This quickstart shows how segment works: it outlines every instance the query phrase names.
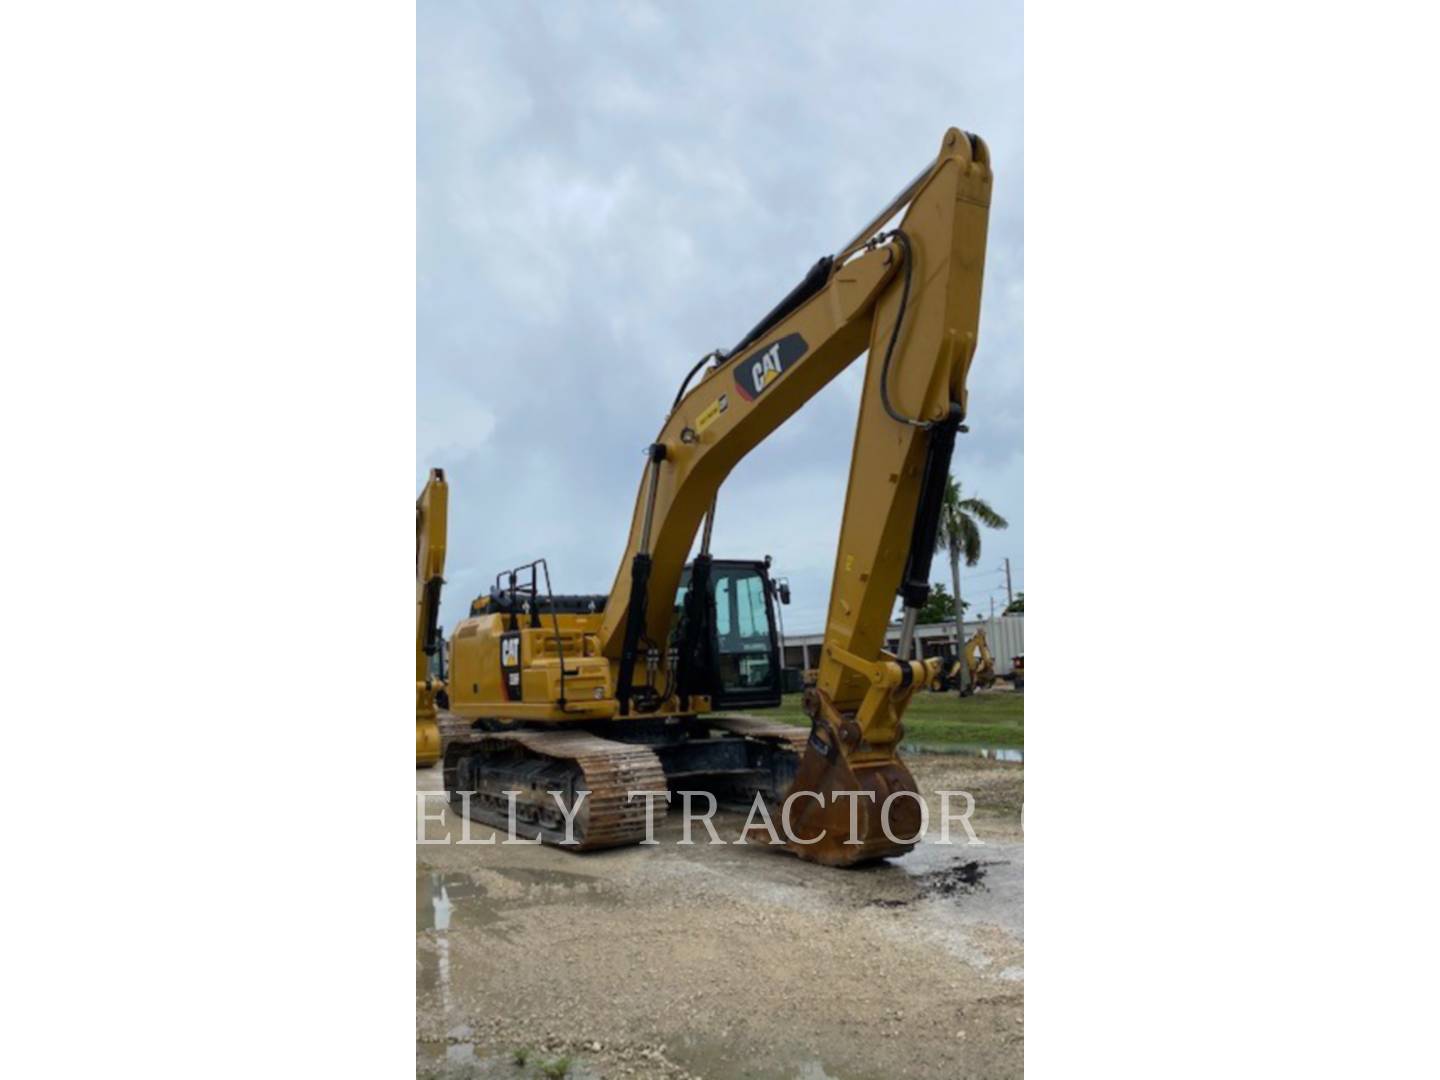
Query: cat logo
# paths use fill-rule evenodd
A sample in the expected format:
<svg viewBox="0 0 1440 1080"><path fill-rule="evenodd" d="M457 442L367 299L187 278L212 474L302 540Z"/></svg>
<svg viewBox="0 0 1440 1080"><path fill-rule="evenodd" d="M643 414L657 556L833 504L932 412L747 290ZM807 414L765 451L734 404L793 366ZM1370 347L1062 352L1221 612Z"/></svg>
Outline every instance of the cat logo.
<svg viewBox="0 0 1440 1080"><path fill-rule="evenodd" d="M520 667L521 663L521 636L519 632L512 631L503 634L500 640L500 652L502 687L506 701L523 701L523 690Z"/></svg>
<svg viewBox="0 0 1440 1080"><path fill-rule="evenodd" d="M736 366L735 375L738 393L747 401L753 401L804 355L808 347L799 333L793 333L760 349Z"/></svg>
<svg viewBox="0 0 1440 1080"><path fill-rule="evenodd" d="M779 348L778 343L766 351L762 357L752 364L751 377L757 396L772 381L780 376L781 372L779 362Z"/></svg>

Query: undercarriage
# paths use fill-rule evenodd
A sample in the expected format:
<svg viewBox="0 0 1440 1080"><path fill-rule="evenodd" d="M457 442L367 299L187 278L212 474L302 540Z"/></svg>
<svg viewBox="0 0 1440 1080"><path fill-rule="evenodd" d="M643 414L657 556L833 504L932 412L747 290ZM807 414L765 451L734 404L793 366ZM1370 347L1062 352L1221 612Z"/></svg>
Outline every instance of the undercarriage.
<svg viewBox="0 0 1440 1080"><path fill-rule="evenodd" d="M515 835L582 851L629 845L646 839L648 803L664 804L667 790L709 791L726 809L748 810L758 793L770 805L778 805L793 783L807 739L806 729L749 717L710 714L677 722L643 721L604 724L601 734L582 728L505 727L491 722L486 730L445 718L444 784L456 810L483 824L509 831L513 815Z"/></svg>

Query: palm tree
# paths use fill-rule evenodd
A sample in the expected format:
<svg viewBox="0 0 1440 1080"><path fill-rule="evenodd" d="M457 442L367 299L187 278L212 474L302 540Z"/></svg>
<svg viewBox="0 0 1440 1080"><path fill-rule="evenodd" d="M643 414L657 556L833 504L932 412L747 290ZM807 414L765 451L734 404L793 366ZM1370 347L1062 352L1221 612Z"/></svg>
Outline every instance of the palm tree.
<svg viewBox="0 0 1440 1080"><path fill-rule="evenodd" d="M961 499L961 485L951 476L947 480L936 538L936 550L947 552L950 560L955 610L957 653L964 647L963 618L960 577L960 562L963 555L965 565L972 567L978 564L981 554L980 524L996 530L1008 528L1008 521L981 499L976 497ZM962 663L959 677L962 690L967 676L966 667Z"/></svg>

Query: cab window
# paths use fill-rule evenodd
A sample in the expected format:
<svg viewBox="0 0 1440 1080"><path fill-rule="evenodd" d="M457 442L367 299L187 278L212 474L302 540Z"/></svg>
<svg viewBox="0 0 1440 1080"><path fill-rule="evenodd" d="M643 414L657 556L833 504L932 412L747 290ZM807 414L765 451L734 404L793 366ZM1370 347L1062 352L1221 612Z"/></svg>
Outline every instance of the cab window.
<svg viewBox="0 0 1440 1080"><path fill-rule="evenodd" d="M717 568L715 580L716 624L716 644L720 678L725 691L761 690L771 688L776 678L772 663L772 638L763 577L755 570L743 567Z"/></svg>

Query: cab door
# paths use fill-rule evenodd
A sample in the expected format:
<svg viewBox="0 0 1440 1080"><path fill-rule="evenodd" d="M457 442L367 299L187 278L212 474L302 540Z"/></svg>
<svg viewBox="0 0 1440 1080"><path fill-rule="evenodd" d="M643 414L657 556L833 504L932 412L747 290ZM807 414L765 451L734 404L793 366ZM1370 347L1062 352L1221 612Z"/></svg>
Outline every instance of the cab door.
<svg viewBox="0 0 1440 1080"><path fill-rule="evenodd" d="M712 681L712 702L716 708L746 707L753 708L776 707L782 701L778 648L771 594L763 563L716 561L712 569L714 675Z"/></svg>

